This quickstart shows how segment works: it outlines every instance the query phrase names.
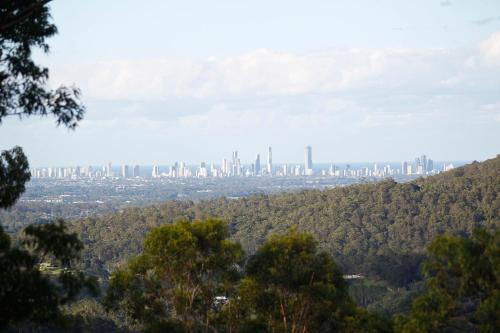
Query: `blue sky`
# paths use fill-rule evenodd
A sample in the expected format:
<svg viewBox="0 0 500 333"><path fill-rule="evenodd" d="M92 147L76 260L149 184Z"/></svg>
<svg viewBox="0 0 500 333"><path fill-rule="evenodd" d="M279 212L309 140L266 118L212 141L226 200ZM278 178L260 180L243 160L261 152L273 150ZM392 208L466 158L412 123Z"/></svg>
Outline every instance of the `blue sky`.
<svg viewBox="0 0 500 333"><path fill-rule="evenodd" d="M189 163L219 161L237 149L244 161L250 161L257 152L265 156L267 145L273 145L275 161L301 161L304 145L313 145L313 160L322 162L397 161L425 153L438 160L482 160L500 153L500 1L216 1L97 1L55 0L50 6L60 34L50 40L50 55L36 54L36 58L51 69L51 85L74 84L81 88L87 109L86 118L75 132L55 127L53 119L8 120L0 125L0 150L19 144L24 147L33 166L117 163L165 164L183 160Z"/></svg>

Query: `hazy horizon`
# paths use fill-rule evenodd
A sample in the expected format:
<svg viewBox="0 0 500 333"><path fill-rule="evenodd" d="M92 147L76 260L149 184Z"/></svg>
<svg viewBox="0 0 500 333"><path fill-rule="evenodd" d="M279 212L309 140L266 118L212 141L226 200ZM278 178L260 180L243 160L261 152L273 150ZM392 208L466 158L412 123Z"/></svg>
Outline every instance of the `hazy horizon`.
<svg viewBox="0 0 500 333"><path fill-rule="evenodd" d="M451 161L483 160L495 157L500 151L500 2L495 0L475 2L453 0L407 2L393 1L307 1L198 2L148 1L91 1L55 1L49 5L60 34L48 41L52 51L47 55L37 53L35 58L50 68L50 85L73 84L82 89L83 102L87 107L85 118L74 132L56 127L53 118L5 119L0 126L0 149L9 149L15 145L23 146L32 166L103 164L169 164L174 161L199 162L218 162L238 149L242 161L252 161L258 152L265 159L267 146L273 146L275 161L303 161L303 146L312 145L314 161L337 161L352 162L409 160L423 153L436 160Z"/></svg>

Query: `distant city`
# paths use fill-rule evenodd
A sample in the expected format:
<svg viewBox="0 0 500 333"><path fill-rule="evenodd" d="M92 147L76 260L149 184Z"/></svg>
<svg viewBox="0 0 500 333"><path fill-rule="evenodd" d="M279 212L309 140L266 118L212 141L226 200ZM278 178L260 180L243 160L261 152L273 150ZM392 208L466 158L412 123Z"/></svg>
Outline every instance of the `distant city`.
<svg viewBox="0 0 500 333"><path fill-rule="evenodd" d="M237 177L305 177L312 176L352 178L361 178L365 177L382 178L397 176L432 175L455 168L452 163L442 163L439 168L433 160L425 155L416 158L412 161L402 161L399 168L389 164L380 165L375 162L371 168L367 166L357 167L346 164L342 167L332 163L326 168L313 168L312 146L306 146L304 150L304 164L295 164L289 163L273 164L273 154L272 147L268 147L267 160L265 164L261 163L261 155L257 154L252 164L242 164L237 151L233 151L230 159L225 158L218 164L201 162L198 166L188 165L184 162L175 162L172 166L162 168L158 165L153 165L152 168L138 165L122 165L117 167L110 163L104 166L45 167L31 169L31 176L36 179L69 179L138 178L214 178Z"/></svg>

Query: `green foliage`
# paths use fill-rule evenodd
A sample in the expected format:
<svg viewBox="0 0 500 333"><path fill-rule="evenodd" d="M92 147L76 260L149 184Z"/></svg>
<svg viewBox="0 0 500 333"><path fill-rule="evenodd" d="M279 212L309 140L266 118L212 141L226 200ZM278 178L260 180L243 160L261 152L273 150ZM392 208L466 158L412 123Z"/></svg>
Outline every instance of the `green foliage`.
<svg viewBox="0 0 500 333"><path fill-rule="evenodd" d="M229 233L226 225L218 219L191 222L183 221L153 229L146 237L143 253L129 261L125 267L113 273L106 299L107 308L118 312L123 311L131 323L139 323L142 330L153 332L358 332L392 332L391 322L385 318L356 307L349 296L346 283L339 268L330 255L320 250L312 236L293 229L284 235L274 235L259 248L248 260L244 272L241 268L243 253L238 245L227 240Z"/></svg>
<svg viewBox="0 0 500 333"><path fill-rule="evenodd" d="M97 294L97 284L95 280L86 276L74 267L74 263L78 259L82 245L75 234L67 234L65 224L60 220L53 224L38 226L32 226L27 229L19 245L13 246L10 239L0 227L0 286L0 328L24 321L44 322L57 320L60 316L60 306L76 299L82 289L87 289L93 293ZM40 269L41 264L49 261L51 266L59 267L58 274L48 274Z"/></svg>
<svg viewBox="0 0 500 333"><path fill-rule="evenodd" d="M50 114L56 117L57 124L62 124L73 129L83 117L85 109L79 102L79 89L62 86L55 90L48 90L47 85L49 74L48 69L35 64L31 57L33 48L38 48L45 52L49 52L49 47L45 40L57 32L56 26L50 22L48 0L13 0L0 2L0 123L5 116L16 116L20 117L35 115L45 116Z"/></svg>
<svg viewBox="0 0 500 333"><path fill-rule="evenodd" d="M145 239L143 253L129 262L126 267L113 273L106 301L108 308L123 310L130 319L142 324L148 331L168 327L179 327L188 332L204 332L213 331L214 323L216 296L228 296L234 294L234 285L240 275L238 267L244 257L240 246L228 240L229 232L225 223L216 219L206 219L208 220L191 222L183 221L153 229Z"/></svg>
<svg viewBox="0 0 500 333"><path fill-rule="evenodd" d="M94 299L87 298L63 307L63 324L60 331L83 332L131 332L135 331L123 326L124 320L111 311L106 311L101 303L100 303ZM60 332L56 328L55 332Z"/></svg>
<svg viewBox="0 0 500 333"><path fill-rule="evenodd" d="M20 147L16 147L9 151L3 151L0 156L0 208L7 208L13 205L25 190L25 183L30 179L29 166L27 159Z"/></svg>
<svg viewBox="0 0 500 333"><path fill-rule="evenodd" d="M348 295L346 284L339 269L331 257L327 253L319 251L316 244L311 235L300 233L295 230L291 231L283 236L274 235L250 258L246 267L246 277L242 282L239 289L238 298L233 306L240 307L239 322L241 317L245 318L242 331L251 331L244 326L249 324L254 328L258 322L268 331L275 332L317 332L346 331L350 321L355 315L355 307Z"/></svg>
<svg viewBox="0 0 500 333"><path fill-rule="evenodd" d="M412 306L412 312L406 317L399 317L398 322L398 331L403 332L496 332L500 330L500 231L491 234L482 229L477 229L471 238L444 236L437 238L429 247L429 258L424 265L424 272L427 279L428 291L416 299Z"/></svg>

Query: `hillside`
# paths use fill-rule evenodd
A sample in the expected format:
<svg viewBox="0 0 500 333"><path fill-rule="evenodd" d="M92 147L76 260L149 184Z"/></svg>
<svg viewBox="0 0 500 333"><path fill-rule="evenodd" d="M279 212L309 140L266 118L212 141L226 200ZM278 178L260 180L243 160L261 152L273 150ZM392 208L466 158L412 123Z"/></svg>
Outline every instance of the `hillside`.
<svg viewBox="0 0 500 333"><path fill-rule="evenodd" d="M392 273L373 266L374 261L379 267L381 259L389 265L403 266L401 281L395 280L394 285L405 285L414 273L427 243L441 233L468 234L478 225L496 229L500 224L500 156L481 163L476 162L432 177L401 184L388 180L375 184L362 184L322 191L307 191L274 195L260 195L236 200L222 199L203 201L198 203L174 201L144 208L130 208L120 213L74 221L72 226L86 244L85 265L89 271L104 277L122 263L140 251L144 234L153 227L181 219L198 219L210 216L221 217L229 222L233 239L241 243L247 252L253 252L271 233L282 232L295 224L299 229L312 233L324 248L331 252L347 273L357 273L374 274L381 271Z"/></svg>

